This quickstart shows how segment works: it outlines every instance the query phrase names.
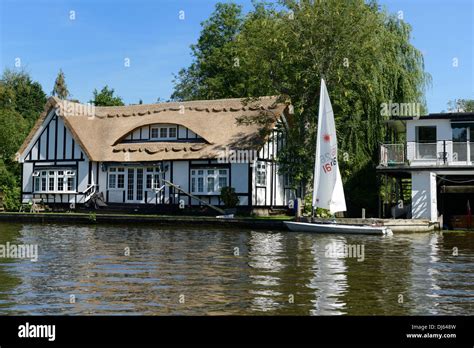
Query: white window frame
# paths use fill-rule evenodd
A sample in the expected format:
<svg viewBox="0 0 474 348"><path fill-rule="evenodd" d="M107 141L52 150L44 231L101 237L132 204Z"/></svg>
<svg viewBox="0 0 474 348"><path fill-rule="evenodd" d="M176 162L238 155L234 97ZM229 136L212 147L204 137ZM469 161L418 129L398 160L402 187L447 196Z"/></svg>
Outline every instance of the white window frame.
<svg viewBox="0 0 474 348"><path fill-rule="evenodd" d="M33 181L33 192L36 193L51 193L49 194L77 193L76 188L76 170L67 169L61 168L50 168L44 169L38 168L32 173ZM71 177L73 180L71 185L72 189L68 189L68 181ZM59 181L62 181L62 190L59 190ZM53 182L53 187L51 190L50 182L52 178ZM44 190L43 187L43 179L45 181Z"/></svg>
<svg viewBox="0 0 474 348"><path fill-rule="evenodd" d="M145 186L145 190L152 191L156 190L160 188L160 182L161 168L157 167L146 167L144 173ZM151 186L149 188L148 184L150 178L150 182Z"/></svg>
<svg viewBox="0 0 474 348"><path fill-rule="evenodd" d="M177 126L175 125L155 125L150 127L150 135L149 133L150 140L177 140L178 132ZM153 130L157 130L158 136L153 136ZM174 134L174 136L170 136L170 131L173 130ZM162 136L162 132L166 132L166 136Z"/></svg>
<svg viewBox="0 0 474 348"><path fill-rule="evenodd" d="M220 179L225 178L226 180L226 185L224 186L229 186L229 169L227 168L204 167L202 168L195 168L190 170L191 193L197 195L220 195L220 191L223 186L221 187L220 183ZM213 188L209 187L209 183L213 182ZM202 190L199 190L200 186L202 186Z"/></svg>
<svg viewBox="0 0 474 348"><path fill-rule="evenodd" d="M108 190L121 190L119 191L125 190L125 168L123 167L110 167L108 170L108 182L107 187L108 185ZM123 179L122 183L122 187L119 187L119 179L120 175ZM111 177L114 177L114 184L112 187L111 182L112 182Z"/></svg>
<svg viewBox="0 0 474 348"><path fill-rule="evenodd" d="M255 174L256 178L256 185L259 186L266 187L267 185L267 164L262 161L258 161L260 162L256 162L256 170Z"/></svg>

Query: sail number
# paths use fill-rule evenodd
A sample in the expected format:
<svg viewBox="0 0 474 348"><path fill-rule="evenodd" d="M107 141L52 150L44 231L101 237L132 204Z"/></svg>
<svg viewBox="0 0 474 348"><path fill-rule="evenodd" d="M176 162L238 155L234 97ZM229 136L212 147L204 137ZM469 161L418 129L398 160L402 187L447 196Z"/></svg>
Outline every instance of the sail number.
<svg viewBox="0 0 474 348"><path fill-rule="evenodd" d="M332 167L335 166L336 166L337 163L336 158L333 158L332 160L322 165L322 170L323 168L324 173L327 173L332 171Z"/></svg>

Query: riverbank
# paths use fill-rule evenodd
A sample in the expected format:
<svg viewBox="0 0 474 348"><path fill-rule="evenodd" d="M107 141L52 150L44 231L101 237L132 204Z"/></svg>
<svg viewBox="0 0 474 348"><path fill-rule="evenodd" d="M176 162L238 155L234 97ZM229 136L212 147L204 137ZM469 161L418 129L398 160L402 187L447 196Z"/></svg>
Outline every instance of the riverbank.
<svg viewBox="0 0 474 348"><path fill-rule="evenodd" d="M146 224L169 225L205 225L238 227L254 229L277 230L288 230L283 222L284 220L292 220L292 217L257 218L247 217L238 217L226 219L206 216L182 216L160 215L117 214L83 213L30 213L0 212L0 221L15 222L46 223L62 223L85 224Z"/></svg>
<svg viewBox="0 0 474 348"><path fill-rule="evenodd" d="M225 219L208 216L155 215L147 214L129 214L79 213L30 213L0 212L0 221L17 222L46 223L98 224L144 224L167 225L204 225L236 227L256 229L288 231L284 221L292 221L294 217L288 216L260 217L239 217ZM335 221L340 224L369 225L374 223L388 227L395 233L420 233L429 232L439 228L438 223L432 223L427 220L381 219L339 218ZM318 219L314 219L314 222L327 222L327 220Z"/></svg>

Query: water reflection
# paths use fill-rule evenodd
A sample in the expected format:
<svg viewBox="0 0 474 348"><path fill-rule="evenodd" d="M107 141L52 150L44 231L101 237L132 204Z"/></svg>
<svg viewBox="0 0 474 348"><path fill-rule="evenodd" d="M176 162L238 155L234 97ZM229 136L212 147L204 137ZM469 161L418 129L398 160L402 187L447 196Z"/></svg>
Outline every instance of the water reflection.
<svg viewBox="0 0 474 348"><path fill-rule="evenodd" d="M0 243L39 244L39 260L35 263L28 260L0 259L0 314L115 314L186 315L258 314L273 315L351 315L456 314L467 315L472 313L474 298L473 274L474 233L442 233L397 235L390 238L374 236L347 236L315 235L304 233L277 233L205 228L172 228L109 226L78 226L11 224L0 223ZM326 246L333 243L337 246L350 245L365 245L364 261L346 257L327 257ZM458 248L458 256L453 255L454 247ZM403 302L398 301L401 293ZM71 304L71 296L76 300Z"/></svg>
<svg viewBox="0 0 474 348"><path fill-rule="evenodd" d="M314 258L314 263L313 267L314 275L310 281L308 287L315 290L315 300L311 300L315 307L311 311L312 315L344 314L345 301L342 297L347 287L347 269L344 258L338 255L328 255L329 248L344 248L346 241L344 237L338 237L322 236L324 237L314 242L311 249L311 253Z"/></svg>
<svg viewBox="0 0 474 348"><path fill-rule="evenodd" d="M277 290L281 280L277 273L283 270L284 266L280 261L283 257L282 255L284 251L282 244L283 235L280 233L265 233L252 231L249 240L249 266L259 272L250 276L251 281L254 286L250 293L253 297L251 303L252 310L265 312L278 309L280 305L276 299L283 294Z"/></svg>

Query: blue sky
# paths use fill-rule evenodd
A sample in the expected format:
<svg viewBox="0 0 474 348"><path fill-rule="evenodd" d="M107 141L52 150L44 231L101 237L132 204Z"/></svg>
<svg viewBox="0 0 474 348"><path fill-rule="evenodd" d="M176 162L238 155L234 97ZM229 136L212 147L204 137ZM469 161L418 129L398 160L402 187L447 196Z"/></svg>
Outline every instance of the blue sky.
<svg viewBox="0 0 474 348"><path fill-rule="evenodd" d="M200 30L200 23L210 15L217 1L210 0L0 0L0 69L15 67L15 59L20 58L22 66L41 84L47 93L51 92L58 69L63 68L72 97L86 103L91 98L93 89L109 85L128 103L137 103L140 98L146 103L155 102L158 97L165 100L171 96L173 75L191 62L189 46L197 40ZM403 11L404 20L413 26L413 44L424 53L426 69L432 76L433 82L426 94L429 112L439 112L447 109L447 101L456 98L474 98L474 5L472 0L378 0L391 12ZM250 0L234 0L244 6L245 11L252 9ZM126 58L130 59L130 68L124 65ZM179 19L180 11L184 11L184 20ZM75 12L75 20L70 19L71 11ZM457 67L452 66L455 59L459 62Z"/></svg>

